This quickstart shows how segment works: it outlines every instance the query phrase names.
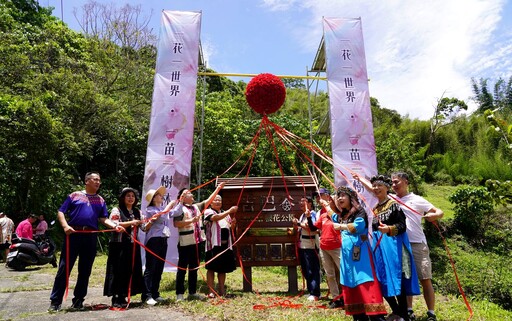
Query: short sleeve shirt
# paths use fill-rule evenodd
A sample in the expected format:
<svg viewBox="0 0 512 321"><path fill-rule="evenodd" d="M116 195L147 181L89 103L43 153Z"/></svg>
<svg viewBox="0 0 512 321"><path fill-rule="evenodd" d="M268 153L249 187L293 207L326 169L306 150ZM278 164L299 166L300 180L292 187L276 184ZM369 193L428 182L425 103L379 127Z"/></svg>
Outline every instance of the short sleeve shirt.
<svg viewBox="0 0 512 321"><path fill-rule="evenodd" d="M422 224L422 216L434 207L433 205L422 197L415 194L411 192L401 198L396 197L399 201L405 204L407 206L401 205L401 207L405 214L406 218L407 234L411 243L427 243Z"/></svg>
<svg viewBox="0 0 512 321"><path fill-rule="evenodd" d="M59 209L60 212L67 214L69 218L68 223L71 226L86 226L98 230L98 219L103 218L108 218L108 212L106 204L103 198L97 194L87 194L83 191L76 191L69 195Z"/></svg>

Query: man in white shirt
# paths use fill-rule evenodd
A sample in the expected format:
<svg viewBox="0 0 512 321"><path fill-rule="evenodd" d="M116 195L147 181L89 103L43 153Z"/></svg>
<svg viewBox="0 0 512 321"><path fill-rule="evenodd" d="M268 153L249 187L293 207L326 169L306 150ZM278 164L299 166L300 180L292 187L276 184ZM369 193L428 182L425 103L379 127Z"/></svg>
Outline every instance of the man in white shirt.
<svg viewBox="0 0 512 321"><path fill-rule="evenodd" d="M0 252L1 256L0 258L4 261L6 261L6 257L8 253L11 242L11 237L14 230L14 223L4 212L0 212Z"/></svg>
<svg viewBox="0 0 512 321"><path fill-rule="evenodd" d="M422 219L432 222L438 220L444 215L443 211L435 207L429 202L422 197L408 191L409 178L407 173L401 172L396 172L391 175L392 181L392 188L396 194L396 198L400 205L406 216L407 232L413 251L413 255L418 275L423 291L423 295L428 309L427 316L427 321L436 321L437 319L434 311L435 305L435 296L432 284L432 267L427 242L422 225ZM409 296L408 299L409 320L416 320L412 307L413 296Z"/></svg>

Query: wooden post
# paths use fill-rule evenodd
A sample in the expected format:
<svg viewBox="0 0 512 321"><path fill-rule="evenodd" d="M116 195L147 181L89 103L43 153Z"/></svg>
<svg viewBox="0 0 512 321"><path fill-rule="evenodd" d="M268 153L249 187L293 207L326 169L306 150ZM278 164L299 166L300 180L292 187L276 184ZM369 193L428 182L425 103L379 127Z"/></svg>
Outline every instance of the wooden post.
<svg viewBox="0 0 512 321"><path fill-rule="evenodd" d="M252 267L250 266L246 266L243 271L245 275L245 279L242 275L243 279L243 292L252 292Z"/></svg>
<svg viewBox="0 0 512 321"><path fill-rule="evenodd" d="M289 284L288 292L291 294L297 294L298 292L297 272L297 266L288 266L288 286Z"/></svg>

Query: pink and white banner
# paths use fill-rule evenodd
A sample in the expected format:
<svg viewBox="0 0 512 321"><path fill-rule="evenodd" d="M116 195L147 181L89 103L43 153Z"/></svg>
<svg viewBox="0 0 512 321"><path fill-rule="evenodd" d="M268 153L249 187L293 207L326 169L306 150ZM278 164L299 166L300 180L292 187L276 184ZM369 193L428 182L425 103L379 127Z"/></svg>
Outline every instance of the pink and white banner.
<svg viewBox="0 0 512 321"><path fill-rule="evenodd" d="M164 199L165 204L176 198L180 189L189 187L193 144L195 106L201 20L201 12L183 12L162 10L160 32L157 50L156 71L154 82L154 86L143 189L141 196L142 201L141 208L144 213L147 204L144 197L148 190L164 186L168 189ZM178 233L177 229L172 229L169 241L167 260L176 264L178 259L177 248ZM174 270L172 266L166 265L166 271Z"/></svg>
<svg viewBox="0 0 512 321"><path fill-rule="evenodd" d="M324 18L323 23L326 58L326 68L330 101L331 132L332 140L332 152L335 168L335 186L345 185L354 186L366 199L369 206L373 206L375 199L364 188L361 184L353 179L350 171L355 172L362 176L371 177L377 173L376 157L367 73L361 19Z"/></svg>

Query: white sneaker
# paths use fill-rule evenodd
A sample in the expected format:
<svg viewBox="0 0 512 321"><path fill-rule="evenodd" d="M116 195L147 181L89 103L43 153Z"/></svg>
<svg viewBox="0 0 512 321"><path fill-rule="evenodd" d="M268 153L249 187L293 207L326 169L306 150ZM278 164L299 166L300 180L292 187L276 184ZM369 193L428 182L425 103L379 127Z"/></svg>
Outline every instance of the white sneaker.
<svg viewBox="0 0 512 321"><path fill-rule="evenodd" d="M192 293L194 294L189 294L187 298L189 300L202 300L203 298L200 294L196 293Z"/></svg>
<svg viewBox="0 0 512 321"><path fill-rule="evenodd" d="M184 299L184 295L182 294L177 294L176 302L183 301Z"/></svg>
<svg viewBox="0 0 512 321"><path fill-rule="evenodd" d="M147 304L151 306L153 306L157 304L157 301L152 298L150 298L146 301L146 305Z"/></svg>
<svg viewBox="0 0 512 321"><path fill-rule="evenodd" d="M317 297L313 295L309 295L307 298L308 301L318 301L318 297Z"/></svg>
<svg viewBox="0 0 512 321"><path fill-rule="evenodd" d="M160 297L158 297L154 300L157 301L159 303L165 302L167 300L163 298L159 296Z"/></svg>

